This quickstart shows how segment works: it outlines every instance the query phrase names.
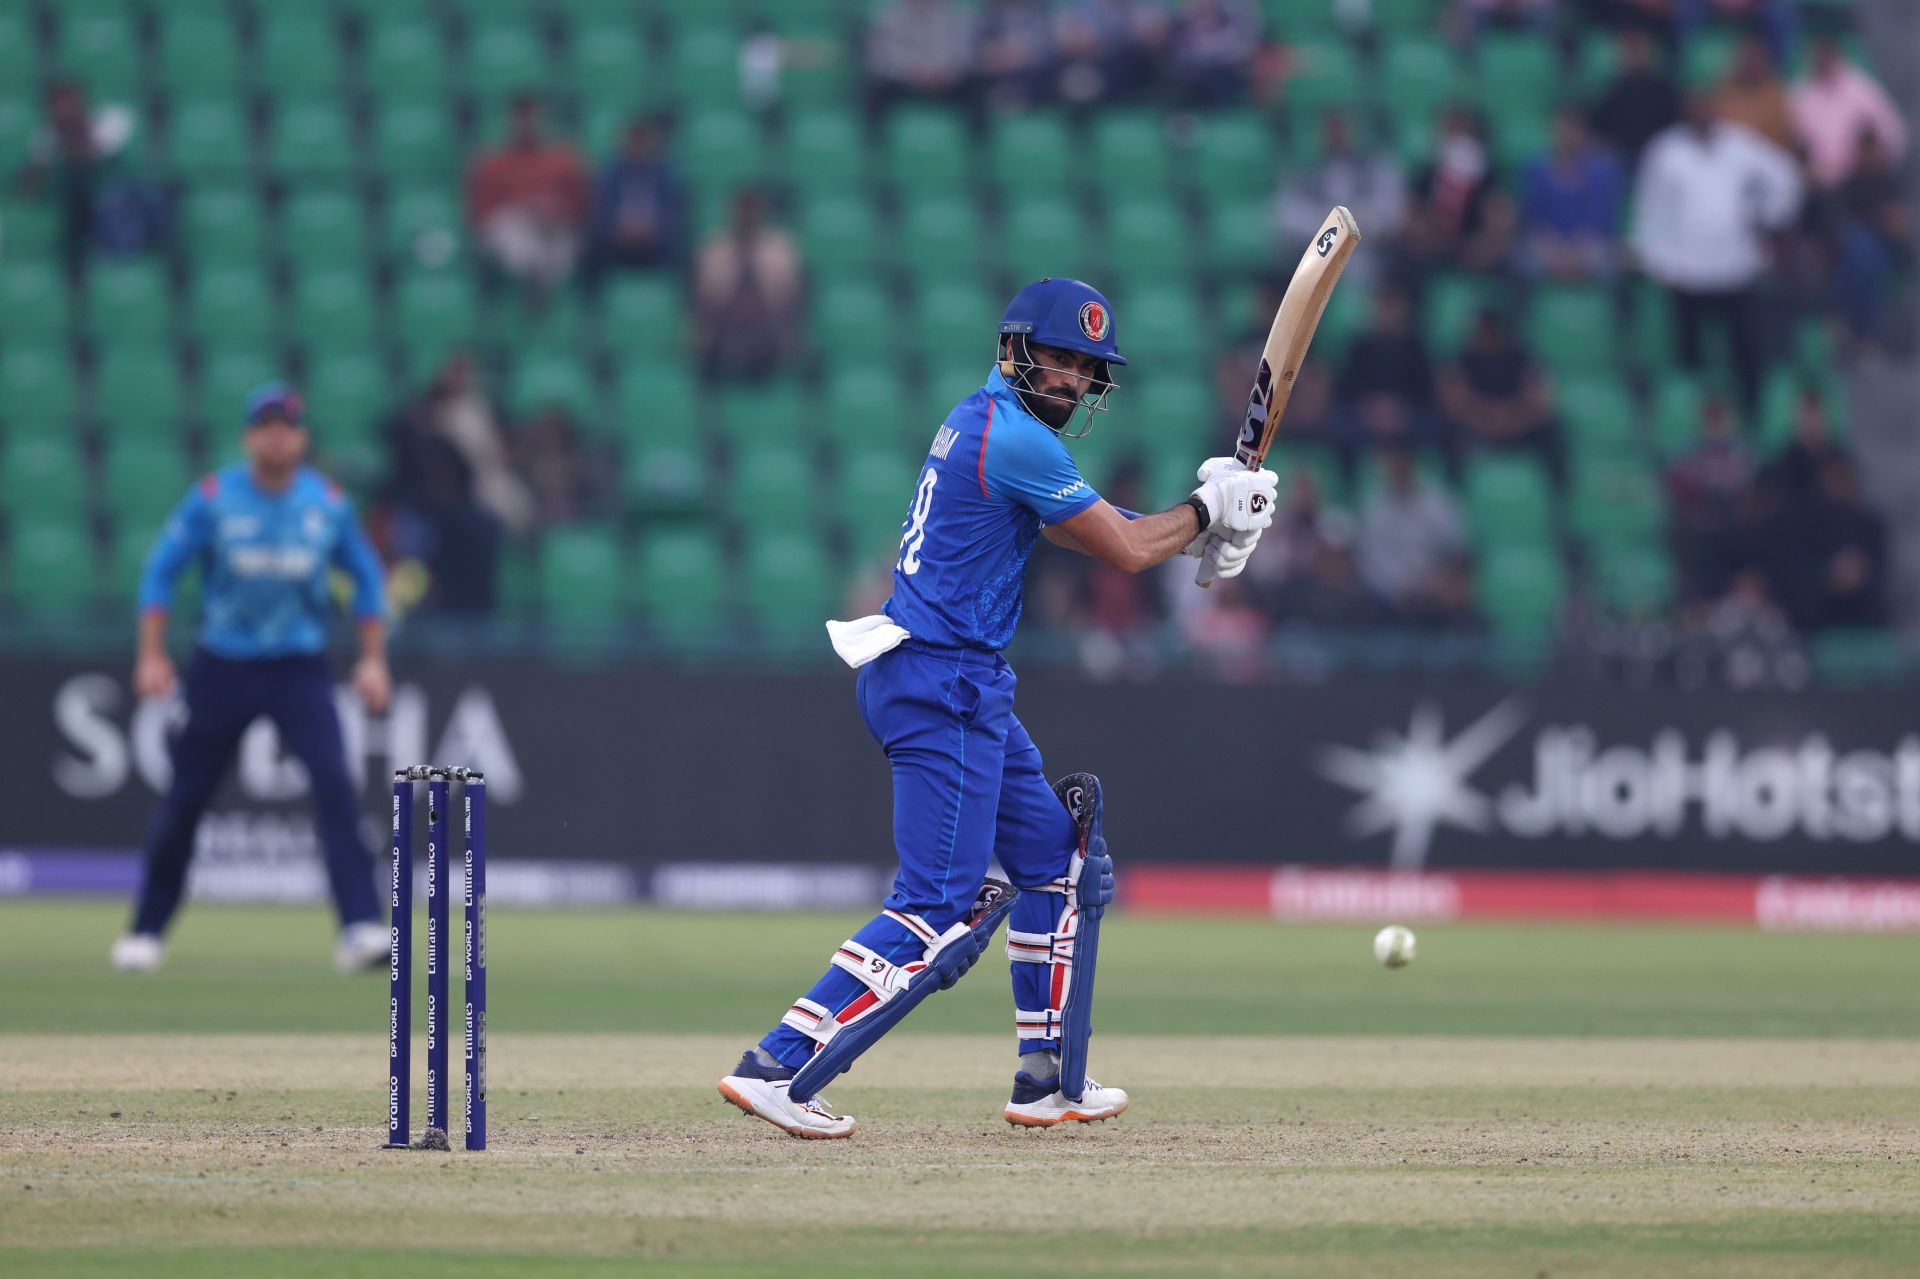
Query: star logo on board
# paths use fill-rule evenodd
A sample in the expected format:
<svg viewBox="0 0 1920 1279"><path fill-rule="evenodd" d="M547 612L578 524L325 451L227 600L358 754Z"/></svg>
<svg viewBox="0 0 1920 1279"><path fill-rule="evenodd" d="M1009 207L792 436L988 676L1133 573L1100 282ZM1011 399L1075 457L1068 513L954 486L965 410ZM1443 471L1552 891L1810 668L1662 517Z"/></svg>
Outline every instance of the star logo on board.
<svg viewBox="0 0 1920 1279"><path fill-rule="evenodd" d="M1392 831L1391 865L1397 869L1416 869L1424 865L1437 830L1445 825L1476 834L1488 830L1492 816L1490 800L1469 784L1473 773L1517 732L1525 718L1522 710L1511 701L1501 703L1449 740L1438 708L1427 702L1415 707L1406 733L1381 732L1371 751L1332 745L1320 749L1318 763L1321 775L1363 797L1347 816L1346 827L1357 839Z"/></svg>

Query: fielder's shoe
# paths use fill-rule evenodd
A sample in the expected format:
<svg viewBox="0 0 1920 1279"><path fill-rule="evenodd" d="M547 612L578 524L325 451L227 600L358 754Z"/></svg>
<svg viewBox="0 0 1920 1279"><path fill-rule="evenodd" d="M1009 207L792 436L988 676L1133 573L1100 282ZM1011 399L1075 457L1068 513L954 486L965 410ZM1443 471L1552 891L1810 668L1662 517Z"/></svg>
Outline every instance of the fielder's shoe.
<svg viewBox="0 0 1920 1279"><path fill-rule="evenodd" d="M723 1078L718 1085L720 1095L747 1114L761 1118L797 1138L814 1139L838 1139L852 1135L856 1127L853 1117L833 1114L828 1108L824 1097L818 1096L803 1103L793 1101L787 1093L795 1070L783 1066L762 1064L755 1049L745 1051L733 1073Z"/></svg>
<svg viewBox="0 0 1920 1279"><path fill-rule="evenodd" d="M348 925L343 929L334 954L334 965L337 971L343 974L387 968L391 953L390 932L385 925L371 921L362 921Z"/></svg>
<svg viewBox="0 0 1920 1279"><path fill-rule="evenodd" d="M122 971L153 972L161 966L165 954L160 936L144 933L126 933L117 938L110 948L110 961L114 968Z"/></svg>
<svg viewBox="0 0 1920 1279"><path fill-rule="evenodd" d="M1009 1124L1028 1127L1050 1127L1067 1121L1082 1122L1103 1121L1121 1114L1129 1106L1129 1098L1122 1089L1102 1087L1090 1077L1086 1078L1082 1098L1076 1103L1058 1091L1059 1080L1057 1075L1037 1080L1025 1070L1016 1074L1012 1097L1003 1113Z"/></svg>

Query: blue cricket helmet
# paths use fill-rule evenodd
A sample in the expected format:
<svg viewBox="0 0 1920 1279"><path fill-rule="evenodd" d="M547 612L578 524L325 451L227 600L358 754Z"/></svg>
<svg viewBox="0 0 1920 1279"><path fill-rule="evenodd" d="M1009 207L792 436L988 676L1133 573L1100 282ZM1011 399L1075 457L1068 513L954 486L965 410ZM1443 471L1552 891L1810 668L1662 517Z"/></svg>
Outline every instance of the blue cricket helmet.
<svg viewBox="0 0 1920 1279"><path fill-rule="evenodd" d="M1115 326L1111 306L1100 292L1080 280L1048 277L1027 285L1010 301L998 330L1001 335L1020 334L1029 342L1077 351L1119 366L1128 364L1115 345Z"/></svg>

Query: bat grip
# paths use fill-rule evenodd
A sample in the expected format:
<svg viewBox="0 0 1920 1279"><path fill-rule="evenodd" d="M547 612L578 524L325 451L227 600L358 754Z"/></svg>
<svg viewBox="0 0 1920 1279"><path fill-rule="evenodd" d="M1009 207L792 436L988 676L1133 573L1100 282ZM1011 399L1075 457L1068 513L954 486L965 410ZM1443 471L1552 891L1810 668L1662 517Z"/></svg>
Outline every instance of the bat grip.
<svg viewBox="0 0 1920 1279"><path fill-rule="evenodd" d="M1197 586L1204 589L1210 588L1216 576L1215 565L1209 560L1203 558L1196 573L1195 581Z"/></svg>

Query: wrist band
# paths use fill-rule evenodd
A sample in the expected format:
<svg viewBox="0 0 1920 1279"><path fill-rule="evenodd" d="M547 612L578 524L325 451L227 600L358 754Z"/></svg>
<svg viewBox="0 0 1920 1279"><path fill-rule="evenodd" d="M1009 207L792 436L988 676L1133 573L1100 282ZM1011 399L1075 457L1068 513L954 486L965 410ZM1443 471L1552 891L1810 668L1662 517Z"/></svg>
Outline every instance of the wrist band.
<svg viewBox="0 0 1920 1279"><path fill-rule="evenodd" d="M1206 532L1212 525L1212 515L1205 502L1195 495L1190 495L1182 504L1190 506L1195 510L1198 518L1198 527L1197 532Z"/></svg>

